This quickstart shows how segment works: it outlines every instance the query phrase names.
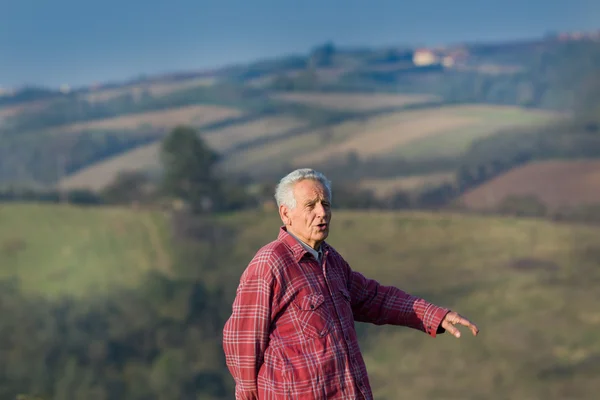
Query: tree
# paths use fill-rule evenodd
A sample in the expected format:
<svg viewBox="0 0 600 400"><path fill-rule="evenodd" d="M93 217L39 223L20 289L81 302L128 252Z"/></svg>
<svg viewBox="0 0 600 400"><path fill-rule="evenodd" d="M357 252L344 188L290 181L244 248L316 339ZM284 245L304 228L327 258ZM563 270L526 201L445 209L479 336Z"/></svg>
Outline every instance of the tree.
<svg viewBox="0 0 600 400"><path fill-rule="evenodd" d="M167 195L180 199L188 203L194 212L207 211L213 209L215 200L218 195L218 181L214 175L214 167L219 159L219 155L207 146L195 129L185 126L178 126L172 130L162 143L161 154L161 159L164 169L163 183L162 188Z"/></svg>
<svg viewBox="0 0 600 400"><path fill-rule="evenodd" d="M138 202L144 202L151 199L150 180L146 173L139 171L123 171L117 175L116 179L107 187L102 192L103 198L110 203L123 204Z"/></svg>

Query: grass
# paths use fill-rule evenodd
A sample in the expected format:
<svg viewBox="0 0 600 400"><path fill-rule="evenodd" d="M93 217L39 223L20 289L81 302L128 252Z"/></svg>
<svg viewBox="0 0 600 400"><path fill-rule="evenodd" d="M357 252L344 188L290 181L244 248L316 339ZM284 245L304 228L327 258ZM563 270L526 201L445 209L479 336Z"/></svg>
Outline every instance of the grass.
<svg viewBox="0 0 600 400"><path fill-rule="evenodd" d="M158 269L168 272L171 260L167 243L167 227L165 219L156 213L137 213L130 210L114 208L106 209L99 208L87 209L73 207L28 204L24 205L1 205L0 213L0 277L18 276L23 290L28 293L34 291L52 297L66 294L77 296L92 294L106 294L116 285L133 286L147 270Z"/></svg>
<svg viewBox="0 0 600 400"><path fill-rule="evenodd" d="M407 212L364 212L334 211L332 230L328 241L338 249L356 271L458 311L478 324L482 332L476 339L466 334L459 340L447 335L432 339L421 333L400 327L360 325L361 343L376 399L419 398L459 398L488 399L523 398L594 398L598 390L598 364L594 362L600 355L600 316L597 305L600 300L600 228L555 223L541 220ZM169 268L165 217L155 213L106 208L84 209L71 207L28 205L8 205L0 208L0 261L3 276L19 276L25 290L54 297L65 294L82 295L100 292L109 295L113 285L133 285L146 270ZM256 250L276 237L279 223L276 213L246 212L220 216L221 222L236 227L239 233L224 265L216 269L228 283L227 293L233 293L241 273Z"/></svg>

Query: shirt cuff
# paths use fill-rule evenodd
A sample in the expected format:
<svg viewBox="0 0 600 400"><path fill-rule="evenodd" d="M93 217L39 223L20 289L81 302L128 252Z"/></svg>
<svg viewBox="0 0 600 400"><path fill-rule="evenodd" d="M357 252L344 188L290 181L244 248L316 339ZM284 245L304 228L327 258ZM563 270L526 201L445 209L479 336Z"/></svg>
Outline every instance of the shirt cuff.
<svg viewBox="0 0 600 400"><path fill-rule="evenodd" d="M445 316L451 311L450 309L434 306L433 305L434 309L427 313L424 320L425 324L425 332L431 336L431 337L435 338L437 334L441 334L445 332L445 329L440 326L441 323Z"/></svg>

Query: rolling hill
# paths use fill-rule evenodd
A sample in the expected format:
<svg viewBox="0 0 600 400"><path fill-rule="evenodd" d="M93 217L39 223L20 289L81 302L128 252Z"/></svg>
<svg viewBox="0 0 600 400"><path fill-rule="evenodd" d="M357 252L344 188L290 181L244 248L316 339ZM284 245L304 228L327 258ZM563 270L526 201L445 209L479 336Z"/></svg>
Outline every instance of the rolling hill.
<svg viewBox="0 0 600 400"><path fill-rule="evenodd" d="M476 338L465 335L459 341L445 334L434 340L414 331L397 327L380 327L358 324L361 344L377 399L418 398L500 398L593 399L599 389L597 377L600 341L596 332L600 323L598 310L600 271L597 266L600 255L600 228L522 219L422 213L354 212L340 210L335 213L329 242L343 254L354 269L387 284L392 284L463 313L478 324L482 333ZM149 270L168 270L173 259L166 216L158 213L107 208L84 209L58 206L11 205L0 208L0 263L3 277L18 276L26 296L43 295L48 305L66 295L75 296L82 305L90 295L98 300L123 287L135 288ZM148 394L147 390L162 390L158 384L135 386L149 376L161 376L162 365L200 365L212 352L187 351L187 358L181 358L180 351L208 346L219 350L219 336L209 337L172 315L168 320L148 308L132 313L137 296L120 305L128 311L128 324L120 325L117 314L95 314L90 330L107 325L122 358L111 371L110 382L124 382L120 388ZM204 271L204 279L214 288L206 294L224 289L223 312L202 320L204 324L223 324L240 274L254 252L266 242L276 237L279 222L275 213L248 212L219 216L218 223L235 231L235 246L211 262L203 256L193 270ZM33 319L22 334L31 344L40 343L37 353L65 347L95 356L95 369L111 361L96 350L99 342L92 330L80 336L63 336L62 347L36 339L49 328ZM149 343L135 329L155 319L163 333L157 338L168 346L145 360L136 357ZM48 359L57 382L72 372L60 360ZM186 288L170 292L157 285L160 294L189 305ZM162 398L178 398L180 375L171 375L169 390ZM213 364L228 378L224 365ZM21 351L21 344L9 347L12 352ZM195 299L200 310L207 305ZM81 371L88 371L89 366L81 364ZM42 318L36 313L27 318Z"/></svg>
<svg viewBox="0 0 600 400"><path fill-rule="evenodd" d="M353 151L361 158L394 158L401 157L408 160L430 160L440 157L459 157L468 147L472 141L503 129L512 129L538 126L560 118L560 114L514 107L474 105L459 105L390 112L364 118L351 120L330 126L301 130L309 122L302 119L283 116L267 117L210 131L203 135L208 145L218 151L227 155L222 164L223 170L230 173L248 172L257 175L269 170L277 170L286 165L296 166L305 165L320 166L345 157ZM62 180L60 186L66 188L84 187L96 190L106 187L123 169L138 170L154 169L158 167L158 143L153 143L133 150L85 168ZM409 102L410 96L368 95L358 95L349 101L348 107L359 107L366 97L379 106L392 106L399 101L404 103ZM336 99L330 94L324 94L320 103L327 103ZM318 100L318 95L312 93L309 98L312 103ZM227 109L223 112L228 116L233 115ZM292 135L286 134L292 130L298 132ZM263 139L258 145L253 144L258 139ZM418 101L419 97L414 97L411 101ZM136 116L118 118L132 119Z"/></svg>
<svg viewBox="0 0 600 400"><path fill-rule="evenodd" d="M551 210L556 210L560 208L600 204L600 160L551 160L531 163L511 170L486 182L461 196L460 200L466 207L478 210L495 209L508 197L519 197L534 196Z"/></svg>
<svg viewBox="0 0 600 400"><path fill-rule="evenodd" d="M96 191L100 191L115 181L115 180L121 172L155 172L160 165L159 148L159 143L150 143L152 144L143 145L136 148L121 155L118 155L93 164L65 177L58 182L57 187L61 189L86 189Z"/></svg>
<svg viewBox="0 0 600 400"><path fill-rule="evenodd" d="M387 113L363 120L351 121L288 138L238 152L227 164L227 169L234 171L249 169L274 168L282 164L301 165L320 165L345 158L350 152L354 152L361 158L377 157L382 158L433 159L442 155L448 157L458 157L465 151L473 140L494 133L499 130L530 127L547 123L558 117L556 114L510 107L473 105L447 106ZM268 166L261 163L266 158L270 159Z"/></svg>

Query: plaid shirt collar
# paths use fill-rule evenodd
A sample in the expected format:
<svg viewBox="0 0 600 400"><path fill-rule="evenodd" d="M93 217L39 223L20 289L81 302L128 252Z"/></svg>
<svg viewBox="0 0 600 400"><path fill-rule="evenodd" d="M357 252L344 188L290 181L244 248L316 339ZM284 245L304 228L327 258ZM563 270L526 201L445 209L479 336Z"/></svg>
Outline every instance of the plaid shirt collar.
<svg viewBox="0 0 600 400"><path fill-rule="evenodd" d="M302 242L289 232L287 230L285 226L281 226L278 236L278 240L282 242L288 246L292 251L296 260L296 261L300 261L303 257L307 255L311 255L311 252L307 249L308 245L303 244ZM318 253L320 256L320 261L328 254L329 246L324 240L320 246Z"/></svg>

